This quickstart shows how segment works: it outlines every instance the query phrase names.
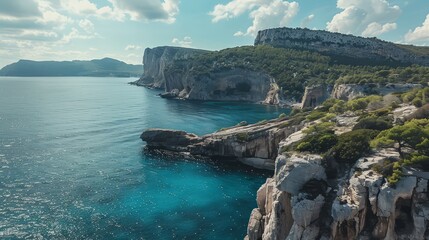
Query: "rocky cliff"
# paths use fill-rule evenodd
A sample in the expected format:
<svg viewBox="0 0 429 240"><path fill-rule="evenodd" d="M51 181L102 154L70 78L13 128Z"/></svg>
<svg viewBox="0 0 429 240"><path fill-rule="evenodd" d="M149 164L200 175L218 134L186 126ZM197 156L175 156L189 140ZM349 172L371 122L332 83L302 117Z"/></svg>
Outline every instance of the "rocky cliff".
<svg viewBox="0 0 429 240"><path fill-rule="evenodd" d="M259 31L255 41L255 45L270 45L277 47L301 49L320 52L320 53L349 58L355 61L360 58L377 62L381 62L390 61L407 64L412 64L429 65L429 56L416 54L408 50L393 43L387 42L374 38L365 38L319 30L284 28L277 28Z"/></svg>
<svg viewBox="0 0 429 240"><path fill-rule="evenodd" d="M185 71L180 70L166 73L165 76L166 81L165 88L167 97L174 97L192 100L209 100L232 101L266 102L270 104L279 104L278 95L279 89L273 78L266 74L246 69L235 68L233 69L227 69L220 71L214 71L204 74L199 74L192 71L192 69Z"/></svg>
<svg viewBox="0 0 429 240"><path fill-rule="evenodd" d="M373 94L380 95L386 95L392 93L399 93L406 92L412 89L416 88L420 88L424 87L420 84L402 83L392 83L388 84L339 84L335 85L331 93L331 97L338 99L345 100L350 100L355 98L369 95Z"/></svg>
<svg viewBox="0 0 429 240"><path fill-rule="evenodd" d="M372 170L371 166L388 158L398 157L395 153L382 152L361 159L336 184L340 187L334 191L327 187L327 179L324 168L321 164L321 157L317 155L295 155L289 156L281 155L277 158L275 174L257 191L257 201L258 207L252 211L248 227L248 239L376 239L429 239L429 218L428 179L414 176L403 177L394 188L389 186L381 175Z"/></svg>
<svg viewBox="0 0 429 240"><path fill-rule="evenodd" d="M171 47L158 47L151 49L149 48L145 50L143 62L145 67L143 76L132 84L154 88L165 89L165 93L160 96L167 98L176 98L194 100L238 101L261 102L267 104L279 104L280 100L280 89L273 78L267 74L262 72L244 68L232 67L225 67L224 63L214 62L203 72L197 70L201 68L201 64L196 56L209 53L209 51L185 48Z"/></svg>
<svg viewBox="0 0 429 240"><path fill-rule="evenodd" d="M268 179L257 192L256 202L258 207L253 210L249 220L246 239L254 240L261 239L267 240L280 239L387 239L429 239L429 173L405 170L403 176L395 186L389 185L384 176L374 170L374 166L387 161L395 161L399 159L399 155L396 151L388 150L374 152L367 156L359 159L356 163L349 167L342 167L335 178L329 177L327 173L327 169L320 155L290 151L280 152L275 162L275 171L273 177ZM336 125L334 129L337 133L350 131L357 121L357 116L345 114L336 117ZM286 149L303 138L305 127L279 142L280 149Z"/></svg>
<svg viewBox="0 0 429 240"><path fill-rule="evenodd" d="M198 54L208 53L208 51L204 50L185 48L178 47L162 46L163 47L149 48L145 49L143 58L144 72L140 79L134 82L133 84L137 85L150 87L155 88L165 88L165 78L164 74L167 67L171 65L174 61L179 60L186 60Z"/></svg>
<svg viewBox="0 0 429 240"><path fill-rule="evenodd" d="M327 87L323 85L316 85L314 86L310 86L305 88L305 90L303 98L301 104L301 108L313 108L319 105L329 98L329 91Z"/></svg>

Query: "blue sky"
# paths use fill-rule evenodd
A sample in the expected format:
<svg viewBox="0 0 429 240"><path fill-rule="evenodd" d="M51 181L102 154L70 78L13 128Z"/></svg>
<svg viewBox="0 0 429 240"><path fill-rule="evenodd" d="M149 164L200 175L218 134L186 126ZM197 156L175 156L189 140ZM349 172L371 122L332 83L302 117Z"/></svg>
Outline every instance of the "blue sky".
<svg viewBox="0 0 429 240"><path fill-rule="evenodd" d="M384 40L417 45L429 45L429 0L424 0L248 0L0 0L0 68L20 59L43 60L83 60L107 57L112 57L130 63L141 63L144 48L165 45L182 46L215 50L242 45L251 45L258 30L274 27L284 26L326 30L368 37L377 37Z"/></svg>

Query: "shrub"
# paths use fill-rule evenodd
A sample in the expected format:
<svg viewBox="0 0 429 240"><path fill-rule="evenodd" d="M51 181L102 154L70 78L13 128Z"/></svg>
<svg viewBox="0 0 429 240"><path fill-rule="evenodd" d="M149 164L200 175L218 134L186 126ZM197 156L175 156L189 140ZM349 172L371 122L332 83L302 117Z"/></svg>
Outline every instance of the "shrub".
<svg viewBox="0 0 429 240"><path fill-rule="evenodd" d="M336 118L336 114L332 113L327 113L322 119L321 117L321 121L324 122L328 122L332 121Z"/></svg>
<svg viewBox="0 0 429 240"><path fill-rule="evenodd" d="M337 137L332 129L333 124L325 122L318 124L312 126L308 129L303 132L307 135L301 140L297 144L296 151L307 151L313 153L323 153L329 150L333 146L337 143Z"/></svg>
<svg viewBox="0 0 429 240"><path fill-rule="evenodd" d="M287 114L286 113L282 113L277 117L280 119L286 118L287 116Z"/></svg>
<svg viewBox="0 0 429 240"><path fill-rule="evenodd" d="M342 101L342 100L337 99L333 98L329 98L331 99L328 99L321 104L321 106L320 106L323 111L327 111L336 104Z"/></svg>
<svg viewBox="0 0 429 240"><path fill-rule="evenodd" d="M378 131L366 129L360 129L356 130L342 134L338 137L338 141L336 145L331 148L326 155L327 158L332 158L339 162L349 163L353 163L361 157L370 152L371 148L369 143L371 139L377 135Z"/></svg>
<svg viewBox="0 0 429 240"><path fill-rule="evenodd" d="M422 107L423 103L421 99L419 98L415 98L414 100L413 98L412 104L417 107Z"/></svg>
<svg viewBox="0 0 429 240"><path fill-rule="evenodd" d="M236 136L237 140L243 142L249 141L248 140L249 137L247 132L240 132L242 133L237 133Z"/></svg>
<svg viewBox="0 0 429 240"><path fill-rule="evenodd" d="M340 100L334 104L329 110L329 112L334 113L343 113L347 110L346 103L345 101L341 100Z"/></svg>
<svg viewBox="0 0 429 240"><path fill-rule="evenodd" d="M389 122L380 118L374 117L367 117L362 119L354 126L353 130L364 129L369 129L376 130L380 131L388 129L392 127L392 124Z"/></svg>
<svg viewBox="0 0 429 240"><path fill-rule="evenodd" d="M324 117L326 114L325 112L317 111L319 110L315 110L313 111L308 115L307 115L306 119L310 121L313 121Z"/></svg>

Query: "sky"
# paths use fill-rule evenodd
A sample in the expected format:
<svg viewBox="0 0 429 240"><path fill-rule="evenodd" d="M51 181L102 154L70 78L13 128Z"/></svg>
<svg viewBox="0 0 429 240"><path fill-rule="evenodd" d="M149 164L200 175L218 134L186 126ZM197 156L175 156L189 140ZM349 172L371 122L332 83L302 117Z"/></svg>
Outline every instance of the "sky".
<svg viewBox="0 0 429 240"><path fill-rule="evenodd" d="M429 0L248 0L0 0L0 68L21 59L38 60L86 60L110 57L134 64L141 64L145 48L170 45L214 50L245 45L252 45L258 30L276 27L303 27L368 37L374 37L398 43L429 46Z"/></svg>

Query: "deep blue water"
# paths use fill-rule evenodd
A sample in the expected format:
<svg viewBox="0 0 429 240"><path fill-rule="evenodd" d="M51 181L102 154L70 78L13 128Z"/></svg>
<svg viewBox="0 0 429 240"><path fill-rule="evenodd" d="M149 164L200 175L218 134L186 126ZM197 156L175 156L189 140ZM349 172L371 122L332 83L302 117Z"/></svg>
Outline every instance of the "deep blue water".
<svg viewBox="0 0 429 240"><path fill-rule="evenodd" d="M255 199L256 191L268 176L267 172L257 171L237 163L216 163L154 157L147 156L142 152L144 143L138 138L143 129L153 127L181 129L199 134L209 133L223 127L234 125L243 120L251 122L278 116L285 109L249 104L209 102L204 103L162 99L155 95L159 92L125 84L133 79L104 78L4 78L0 79L0 239L242 239L245 234L250 211L256 206Z"/></svg>

